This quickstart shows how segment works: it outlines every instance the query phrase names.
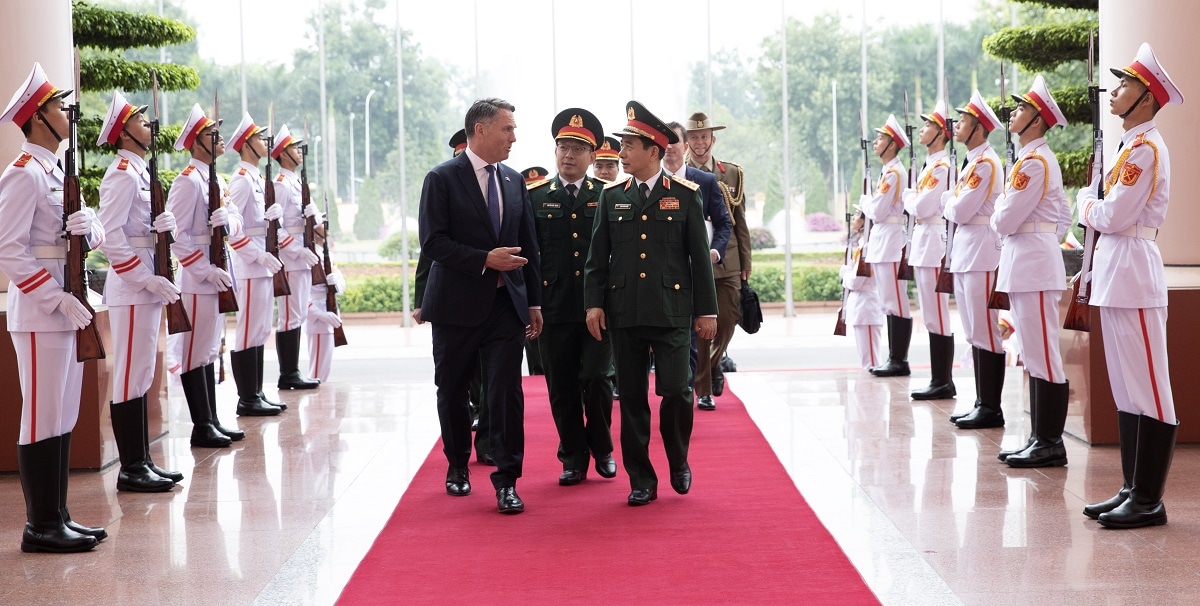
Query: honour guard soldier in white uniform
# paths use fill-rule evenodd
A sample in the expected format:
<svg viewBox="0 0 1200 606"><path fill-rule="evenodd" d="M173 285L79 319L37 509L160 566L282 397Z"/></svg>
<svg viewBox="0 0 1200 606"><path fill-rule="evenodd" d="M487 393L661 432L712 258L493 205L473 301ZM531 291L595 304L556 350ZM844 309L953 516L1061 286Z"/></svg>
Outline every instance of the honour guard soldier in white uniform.
<svg viewBox="0 0 1200 606"><path fill-rule="evenodd" d="M1001 400L1006 360L998 327L998 312L988 308L1000 256L1000 238L990 224L995 202L1003 188L1000 159L987 141L988 134L1000 125L999 119L976 90L965 108L955 108L961 117L954 134L956 140L968 148L966 163L954 191L943 193L944 217L958 225L952 243L950 272L954 275L955 298L966 337L973 350L977 398L974 409L963 415L954 415L950 418L959 428L970 429L1004 426Z"/></svg>
<svg viewBox="0 0 1200 606"><path fill-rule="evenodd" d="M918 301L929 337L931 366L931 381L926 388L912 392L911 397L916 400L948 399L957 396L952 377L954 343L952 325L948 307L949 295L936 292L936 285L945 252L946 223L942 216L943 211L942 194L948 191L951 170L945 149L950 136L945 102L939 99L932 114L920 116L925 123L919 132L919 142L927 147L927 156L914 188L905 191L905 210L915 219L908 259L914 273Z"/></svg>
<svg viewBox="0 0 1200 606"><path fill-rule="evenodd" d="M305 316L304 330L308 336L309 376L321 383L328 381L331 371L332 357L335 346L334 339L334 329L342 325L341 317L336 313L327 309L327 294L328 284L333 284L339 292L345 292L345 282L340 270L336 270L326 276L327 284L311 284ZM322 235L317 234L318 243L323 241Z"/></svg>
<svg viewBox="0 0 1200 606"><path fill-rule="evenodd" d="M1162 259L1154 239L1166 218L1171 176L1169 152L1153 118L1167 104L1183 104L1183 96L1159 62L1149 44L1142 44L1130 66L1111 70L1120 80L1120 85L1111 90L1110 111L1123 120L1124 133L1115 162L1111 163L1102 185L1094 173L1092 185L1079 191L1077 200L1081 221L1100 233L1093 257L1090 305L1099 307L1109 379L1118 411L1122 466L1125 484L1114 498L1085 507L1084 513L1110 528L1133 528L1167 523L1167 516L1162 499L1178 430L1168 370L1166 335L1167 293ZM1097 187L1104 187L1103 199L1098 196Z"/></svg>
<svg viewBox="0 0 1200 606"><path fill-rule="evenodd" d="M875 376L908 376L910 371L907 359L912 329L912 321L906 283L898 278L899 264L906 241L905 227L906 221L902 193L906 185L905 170L897 156L899 151L910 144L907 135L893 114L889 114L884 126L876 129L877 135L873 143L873 151L884 162L874 195L863 195L859 201L864 214L872 223L864 253L866 262L871 265L879 298L887 321L889 352L887 363L869 369Z"/></svg>
<svg viewBox="0 0 1200 606"><path fill-rule="evenodd" d="M73 91L59 89L49 82L40 65L35 63L29 76L12 97L0 119L0 124L12 123L20 127L26 139L17 158L0 175L0 270L9 277L6 317L17 360L22 397L20 431L17 442L17 463L26 504L27 520L20 545L23 552L75 552L93 549L107 534L103 528L84 527L72 521L66 506L71 432L78 418L84 367L76 358L76 330L88 326L94 320L85 306L64 288L65 256L63 202L64 175L55 154L71 126L62 99ZM102 244L104 230L93 211L85 206L67 219L65 229L72 235L85 236L90 246Z"/></svg>
<svg viewBox="0 0 1200 606"><path fill-rule="evenodd" d="M184 477L181 473L159 469L150 458L146 421L147 395L155 375L157 346L164 305L178 301L181 293L173 282L154 273L154 233L174 232L175 218L168 210L155 217L151 216L150 193L151 178L145 158L153 143L150 125L144 115L147 106L133 107L120 92L115 92L97 142L98 146L109 145L116 148L117 156L109 166L99 188L99 216L106 229L102 250L110 261L110 271L104 286L104 299L109 308L109 318L112 337L111 354L113 359L111 419L121 465L117 478L117 489L140 492L160 492L169 490Z"/></svg>
<svg viewBox="0 0 1200 606"><path fill-rule="evenodd" d="M225 152L224 139L218 134L214 145L212 134L221 124L205 116L198 103L192 109L174 146L176 150L191 152L189 164L176 176L168 195L168 209L177 219L177 228L172 250L179 261L180 272L178 279L184 305L193 329L190 333L181 334L181 379L193 424L191 444L198 447L228 447L232 441L245 438L243 431L223 427L217 418L215 363L220 355L224 317L219 311L218 294L234 287L230 273L213 264L209 257L213 226L226 226L232 239L241 236L241 218L236 206L229 204L225 180L217 174L217 179L222 195L221 207L209 214L209 161Z"/></svg>
<svg viewBox="0 0 1200 606"><path fill-rule="evenodd" d="M302 205L302 182L296 171L303 161L301 147L303 140L294 138L285 123L276 135L271 155L279 164L280 170L274 181L276 204L283 212L282 224L284 228L279 235L280 256L291 294L277 299L278 318L275 337L280 366L279 389L306 389L318 387L319 382L302 376L298 368L298 354L300 330L305 321L313 288L311 268L319 262L317 254L304 246L302 237L307 217L312 216L321 222L316 204ZM262 371L263 349L261 345L256 348L258 369Z"/></svg>
<svg viewBox="0 0 1200 606"><path fill-rule="evenodd" d="M838 268L843 287L849 291L846 300L845 323L854 328L854 335L861 366L868 371L872 368L878 366L883 359L882 329L885 319L876 288L874 276L862 277L857 275L858 261L862 253L861 242L864 220L861 213L856 213L852 226L854 233L853 253L849 263Z"/></svg>
<svg viewBox="0 0 1200 606"><path fill-rule="evenodd" d="M242 218L243 226L240 237L229 239L230 248L234 251L233 266L238 304L236 332L230 358L239 398L236 414L248 416L274 416L284 408L267 402L261 396L263 378L258 362L258 350L263 347L271 332L274 295L272 276L282 268L282 262L266 249L266 234L269 221L276 221L284 215L279 203L266 210L264 203L265 181L259 170L259 163L268 153L261 126L256 125L247 112L243 117L232 137L232 148L241 158L230 181L230 197Z"/></svg>
<svg viewBox="0 0 1200 606"><path fill-rule="evenodd" d="M1004 195L996 203L990 224L1004 240L996 289L1009 294L1011 316L1025 370L1029 373L1032 431L1028 443L1017 449L1000 452L1000 459L1012 467L1044 467L1064 465L1067 461L1062 435L1066 420L1069 390L1059 349L1059 301L1066 284L1060 241L1069 227L1071 212L1063 187L1061 172L1055 154L1046 143L1045 133L1055 126L1065 126L1067 122L1041 76L1037 75L1028 94L1012 96L1019 105L1010 119L1010 129L1017 133L1022 150L1013 166Z"/></svg>

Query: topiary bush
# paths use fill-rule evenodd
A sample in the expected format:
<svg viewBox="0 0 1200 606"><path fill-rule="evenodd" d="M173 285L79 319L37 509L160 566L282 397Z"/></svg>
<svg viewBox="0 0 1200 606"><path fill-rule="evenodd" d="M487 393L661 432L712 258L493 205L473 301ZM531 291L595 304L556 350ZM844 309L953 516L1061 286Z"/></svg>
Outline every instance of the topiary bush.
<svg viewBox="0 0 1200 606"><path fill-rule="evenodd" d="M844 223L837 220L829 214L822 212L817 212L808 215L807 220L808 227L810 231L819 232L828 232L841 231L844 227Z"/></svg>

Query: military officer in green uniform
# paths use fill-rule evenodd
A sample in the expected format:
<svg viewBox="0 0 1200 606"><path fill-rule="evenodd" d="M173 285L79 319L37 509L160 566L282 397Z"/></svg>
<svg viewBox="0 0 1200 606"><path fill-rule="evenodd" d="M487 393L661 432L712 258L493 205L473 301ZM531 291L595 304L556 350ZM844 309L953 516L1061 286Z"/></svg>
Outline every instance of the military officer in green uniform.
<svg viewBox="0 0 1200 606"><path fill-rule="evenodd" d="M715 174L724 195L732 225L730 236L722 262L713 266L719 309L716 337L711 340L698 339L698 359L695 384L700 407L711 411L716 408L711 396L721 396L724 390L724 377L720 364L740 318L740 304L741 282L749 279L751 272L751 252L749 232L745 214L744 174L740 166L729 161L717 161L712 154L716 139L714 132L726 127L713 124L704 112L695 112L686 122L687 141L689 153L688 166Z"/></svg>
<svg viewBox="0 0 1200 606"><path fill-rule="evenodd" d="M585 479L590 459L594 457L596 472L604 478L613 478L617 470L612 454L613 446L610 430L612 412L613 360L611 342L605 334L599 342L588 337L583 301L584 287L583 273L599 198L605 182L587 177L586 171L594 160L597 143L604 137L601 123L592 113L580 108L570 108L558 113L550 129L554 140L557 175L528 184L537 227L543 283L543 333L534 343L539 344L547 382L551 409L559 436L558 458L564 465L558 484L566 486L578 484Z"/></svg>
<svg viewBox="0 0 1200 606"><path fill-rule="evenodd" d="M629 505L645 505L657 498L657 476L649 458L651 415L647 396L649 357L652 348L656 359L656 394L660 396L660 428L669 466L671 488L681 495L690 491L692 474L687 457L693 422L693 395L690 383L690 331L693 323L700 339L712 339L716 333L717 304L703 208L697 184L667 176L660 165L667 145L678 141L677 134L635 100L627 103L627 124L620 134L622 167L627 177L606 186L599 199L585 271L585 303L587 330L599 342L607 331L612 340L621 395L621 448L624 467L630 478Z"/></svg>
<svg viewBox="0 0 1200 606"><path fill-rule="evenodd" d="M605 136L595 152L595 159L593 163L593 176L607 183L616 181L620 173L619 158L620 141L610 136Z"/></svg>

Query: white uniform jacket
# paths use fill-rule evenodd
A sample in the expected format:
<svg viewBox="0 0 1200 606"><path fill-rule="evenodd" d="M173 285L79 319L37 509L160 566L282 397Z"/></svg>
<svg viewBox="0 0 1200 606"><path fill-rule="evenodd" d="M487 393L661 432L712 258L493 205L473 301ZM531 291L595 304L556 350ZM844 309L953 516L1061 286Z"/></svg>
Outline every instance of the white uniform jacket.
<svg viewBox="0 0 1200 606"><path fill-rule="evenodd" d="M63 237L63 194L64 174L57 164L58 158L49 150L25 141L20 156L5 169L0 179L0 268L10 279L7 297L7 327L10 332L75 331L74 327L57 308L63 294L66 243ZM90 246L95 247L103 243L103 227L97 219L87 239Z"/></svg>
<svg viewBox="0 0 1200 606"><path fill-rule="evenodd" d="M917 181L917 186L906 199L904 205L906 211L916 219L908 260L910 267L940 267L945 251L946 226L942 216L943 208L940 195L948 190L950 168L946 151L943 150L929 155Z"/></svg>
<svg viewBox="0 0 1200 606"><path fill-rule="evenodd" d="M1004 292L1062 291L1067 286L1059 241L1070 225L1071 212L1063 188L1061 172L1055 155L1043 138L1037 138L1023 147L1020 156L1013 166L1004 196L998 199L990 224L1004 240L997 289Z"/></svg>
<svg viewBox="0 0 1200 606"><path fill-rule="evenodd" d="M107 305L162 304L159 296L144 289L154 275L153 250L155 233L151 231L150 176L144 159L126 150L119 150L116 158L108 167L99 189L100 204L98 214L100 220L105 227L105 241L101 248L109 260L110 270L104 286L104 300Z"/></svg>
<svg viewBox="0 0 1200 606"><path fill-rule="evenodd" d="M874 277L862 277L857 275L857 261L861 253L861 248L854 250L853 261L850 265L843 265L839 270L843 287L850 291L846 301L845 318L846 324L851 326L874 325L882 325L886 322L878 293L876 289Z"/></svg>
<svg viewBox="0 0 1200 606"><path fill-rule="evenodd" d="M192 159L187 167L176 176L168 195L168 210L176 216L177 228L172 250L179 261L180 271L177 278L181 292L196 294L218 294L218 288L206 279L212 264L209 258L212 231L208 222L208 165ZM230 239L240 236L242 229L240 216L235 205L229 204L229 193L223 178L217 175L217 181L222 193L222 206L227 210L229 217L228 233ZM227 256L232 256L225 247Z"/></svg>
<svg viewBox="0 0 1200 606"><path fill-rule="evenodd" d="M274 180L276 203L283 209L282 228L279 233L280 259L283 263L285 271L298 271L310 268L298 255L303 245L303 233L305 221L302 211L302 198L301 181L294 172L281 168Z"/></svg>
<svg viewBox="0 0 1200 606"><path fill-rule="evenodd" d="M1167 307L1167 290L1161 255L1154 239L1167 214L1171 170L1168 150L1153 120L1128 130L1121 138L1122 148L1106 174L1104 200L1097 199L1095 188L1081 188L1078 197L1080 219L1101 233L1094 251L1092 275L1091 305L1126 308Z"/></svg>
<svg viewBox="0 0 1200 606"><path fill-rule="evenodd" d="M883 166L875 194L869 200L863 199L862 209L865 216L873 221L866 251L866 262L871 263L899 262L903 248L906 242L904 209L902 194L906 181L903 167L898 158L894 158Z"/></svg>
<svg viewBox="0 0 1200 606"><path fill-rule="evenodd" d="M230 237L229 244L235 255L233 260L235 273L238 279L271 277L273 274L257 261L259 254L266 250L266 240L267 222L264 216L265 207L264 194L266 185L258 167L245 161L240 161L229 185L230 198L242 218L242 232L238 238Z"/></svg>
<svg viewBox="0 0 1200 606"><path fill-rule="evenodd" d="M990 224L995 202L1003 188L1000 159L989 144L985 142L973 150L968 151L967 158L968 164L961 174L953 192L948 194L943 217L958 224L952 243L950 272L996 271L1000 257L1000 238Z"/></svg>

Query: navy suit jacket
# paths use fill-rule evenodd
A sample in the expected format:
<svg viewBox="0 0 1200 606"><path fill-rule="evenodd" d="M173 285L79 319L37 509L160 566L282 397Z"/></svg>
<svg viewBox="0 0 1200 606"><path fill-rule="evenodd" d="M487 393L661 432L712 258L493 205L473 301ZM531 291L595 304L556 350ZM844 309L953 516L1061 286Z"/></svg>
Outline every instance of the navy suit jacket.
<svg viewBox="0 0 1200 606"><path fill-rule="evenodd" d="M728 211L724 198L715 176L710 173L688 166L685 170L685 178L699 185L702 196L706 218L711 221L713 227L711 248L719 253L718 262L723 262L732 228Z"/></svg>
<svg viewBox="0 0 1200 606"><path fill-rule="evenodd" d="M480 325L490 312L497 292L507 292L522 323L530 324L529 307L541 305L541 285L536 230L529 196L522 175L504 165L498 165L503 209L500 236L494 233L484 198L468 155L464 153L437 166L428 173L423 185L420 203L419 226L422 254L432 260L421 307L422 321L469 327ZM496 247L521 247L519 255L530 260L524 267L502 273L485 267L486 257ZM500 276L508 288L501 291L496 286Z"/></svg>

